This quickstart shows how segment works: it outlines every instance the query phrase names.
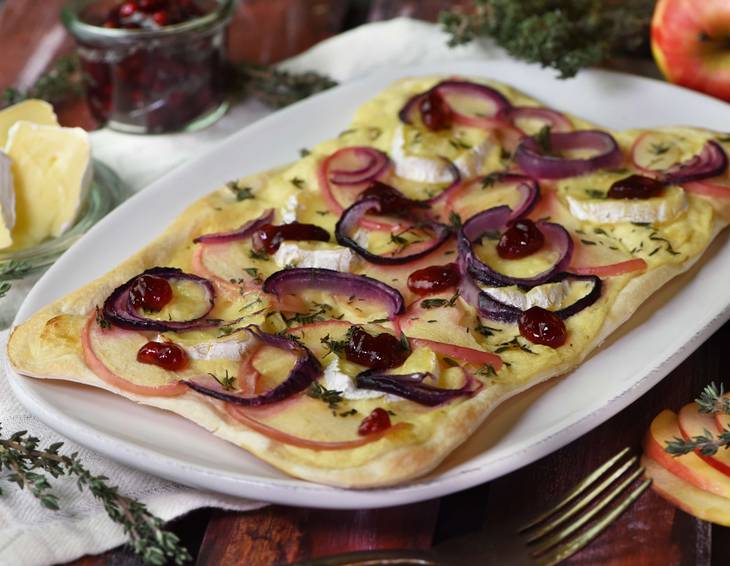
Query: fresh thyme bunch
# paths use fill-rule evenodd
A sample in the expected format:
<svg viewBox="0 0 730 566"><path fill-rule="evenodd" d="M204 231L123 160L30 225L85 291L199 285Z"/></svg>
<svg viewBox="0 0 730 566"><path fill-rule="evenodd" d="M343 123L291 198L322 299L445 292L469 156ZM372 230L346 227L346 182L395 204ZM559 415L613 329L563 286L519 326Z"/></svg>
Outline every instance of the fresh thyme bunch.
<svg viewBox="0 0 730 566"><path fill-rule="evenodd" d="M234 67L233 76L233 93L239 97L253 96L268 105L275 108L281 108L337 85L337 83L328 77L314 72L294 73L271 66L264 66L249 64L242 64Z"/></svg>
<svg viewBox="0 0 730 566"><path fill-rule="evenodd" d="M467 43L482 36L490 36L514 57L558 70L561 78L572 77L582 68L601 63L614 56L638 49L646 42L651 15L655 0L475 0L472 9L465 11L450 10L440 13L440 23L450 36L449 45L454 46Z"/></svg>
<svg viewBox="0 0 730 566"><path fill-rule="evenodd" d="M151 514L144 504L120 494L117 487L107 484L108 478L102 475L94 475L81 464L77 453L67 455L59 452L63 442L58 442L41 449L39 439L22 430L5 439L0 433L0 471L4 472L2 479L16 484L22 489L28 489L45 508L59 510L61 502L51 491L52 487L48 477L57 478L63 476L75 478L79 490L87 489L94 497L102 502L110 519L122 526L129 539L130 545L146 564L154 565L173 564L180 565L191 561L191 556L175 534L165 530L161 519Z"/></svg>
<svg viewBox="0 0 730 566"><path fill-rule="evenodd" d="M708 456L715 455L720 448L730 448L730 429L726 429L717 436L708 430L704 430L703 434L695 436L688 440L677 437L667 443L665 451L674 456L680 456L697 450L703 455ZM699 407L699 412L709 414L730 414L730 398L724 396L724 388L721 383L719 387L713 382L705 388L695 401Z"/></svg>
<svg viewBox="0 0 730 566"><path fill-rule="evenodd" d="M271 107L280 108L336 85L337 83L328 77L314 72L294 73L278 69L272 66L264 66L249 64L230 66L231 95L235 98L255 97ZM59 59L51 69L40 77L33 86L23 93L12 87L5 89L0 95L0 108L30 98L42 99L52 103L61 103L82 93L83 74L80 70L80 64L77 55L69 55Z"/></svg>

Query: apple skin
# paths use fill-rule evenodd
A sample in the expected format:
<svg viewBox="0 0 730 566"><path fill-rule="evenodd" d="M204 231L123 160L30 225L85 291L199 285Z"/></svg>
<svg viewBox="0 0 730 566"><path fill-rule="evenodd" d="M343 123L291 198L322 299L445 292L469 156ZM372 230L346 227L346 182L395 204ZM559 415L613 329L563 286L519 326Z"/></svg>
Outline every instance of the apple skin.
<svg viewBox="0 0 730 566"><path fill-rule="evenodd" d="M645 470L645 476L652 479L652 489L667 500L686 512L700 519L708 521L725 526L730 526L730 500L702 490L685 481L681 478L673 474L650 457L644 455L640 461Z"/></svg>
<svg viewBox="0 0 730 566"><path fill-rule="evenodd" d="M651 24L651 45L655 60L661 71L669 81L730 101L730 2L726 0L659 0L655 8Z"/></svg>
<svg viewBox="0 0 730 566"><path fill-rule="evenodd" d="M678 417L679 428L684 439L688 440L695 436L703 435L706 431L715 432L717 424L713 415L699 412L697 403L691 403L684 406L680 411ZM696 453L700 458L716 469L730 477L730 450L724 448L720 448L715 455L709 456Z"/></svg>
<svg viewBox="0 0 730 566"><path fill-rule="evenodd" d="M694 453L687 454L675 457L665 451L666 442L680 436L677 415L668 409L656 416L652 422L644 440L644 454L660 465L672 474L699 489L727 498L730 505L730 478L707 463Z"/></svg>

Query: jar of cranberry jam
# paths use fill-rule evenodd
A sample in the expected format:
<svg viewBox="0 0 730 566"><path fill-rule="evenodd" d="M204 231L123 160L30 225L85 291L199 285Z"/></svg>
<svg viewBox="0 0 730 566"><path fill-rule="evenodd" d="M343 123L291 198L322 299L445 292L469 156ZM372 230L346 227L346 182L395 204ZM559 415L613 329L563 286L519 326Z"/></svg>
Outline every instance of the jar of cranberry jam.
<svg viewBox="0 0 730 566"><path fill-rule="evenodd" d="M227 107L225 77L226 72L225 33L235 6L235 0L72 0L63 11L62 20L78 42L78 52L85 80L87 101L94 117L100 122L116 130L132 133L156 133L197 129L210 125L225 113Z"/></svg>

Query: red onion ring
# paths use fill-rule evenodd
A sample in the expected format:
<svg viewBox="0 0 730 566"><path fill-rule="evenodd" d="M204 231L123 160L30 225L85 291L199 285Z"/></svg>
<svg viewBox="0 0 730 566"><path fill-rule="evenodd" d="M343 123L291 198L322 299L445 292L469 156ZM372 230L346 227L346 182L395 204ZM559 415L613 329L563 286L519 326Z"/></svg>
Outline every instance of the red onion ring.
<svg viewBox="0 0 730 566"><path fill-rule="evenodd" d="M488 178L493 180L494 185L509 184L515 184L515 190L521 194L522 200L515 208L507 222L527 215L536 207L541 195L540 184L534 179L524 175L508 172L495 172L488 176L484 176L471 180L466 184L461 185L458 190L454 190L448 198L447 203L448 210L454 210L456 201L461 195L464 189L474 185L480 185L480 191Z"/></svg>
<svg viewBox="0 0 730 566"><path fill-rule="evenodd" d="M460 286L461 296L478 310L480 316L499 322L510 323L516 323L524 311L518 308L500 301L491 296L488 292L482 290L472 281L466 281ZM549 282L554 283L568 279L590 281L594 283L591 291L569 306L552 312L562 319L566 319L592 305L600 298L602 289L602 280L594 275L579 275L565 272L559 274Z"/></svg>
<svg viewBox="0 0 730 566"><path fill-rule="evenodd" d="M273 294L280 298L287 294L298 294L302 291L312 289L348 296L355 296L386 305L390 317L404 312L404 300L399 291L380 281L366 276L340 272L333 270L318 268L293 268L279 271L271 275L265 280L262 288L264 292Z"/></svg>
<svg viewBox="0 0 730 566"><path fill-rule="evenodd" d="M500 111L499 117L503 119L519 129L515 122L520 119L538 119L542 121L551 128L551 132L571 132L574 128L572 122L563 114L557 111L547 108L541 107L519 106L515 107L506 108Z"/></svg>
<svg viewBox="0 0 730 566"><path fill-rule="evenodd" d="M566 270L572 257L574 243L570 235L564 227L558 224L547 222L538 222L537 225L545 237L546 242L551 242L559 251L559 257L552 267L537 275L527 278L512 277L496 271L478 259L472 248L474 242L480 239L485 232L490 231L501 230L515 217L511 209L505 205L489 209L470 218L462 227L458 236L458 244L459 260L471 276L484 283L495 286L517 285L528 288L551 281L557 274Z"/></svg>
<svg viewBox="0 0 730 566"><path fill-rule="evenodd" d="M274 215L274 209L268 209L261 214L258 218L247 222L237 229L232 231L206 234L198 237L193 240L194 243L215 244L228 242L245 239L249 237L261 227L272 222Z"/></svg>
<svg viewBox="0 0 730 566"><path fill-rule="evenodd" d="M384 196L374 194L361 199L344 211L335 227L335 236L338 243L349 248L369 262L380 265L398 265L417 260L433 252L446 242L452 233L451 228L426 217L419 219L419 224L434 231L435 236L430 244L420 251L402 256L383 256L374 254L356 242L352 236L366 214L372 211L378 212L382 211L400 217L418 208L423 208L428 206L425 202L408 199L396 190L385 185L380 185L390 192ZM393 199L398 206L388 203L386 199ZM395 213L396 207L400 210Z"/></svg>
<svg viewBox="0 0 730 566"><path fill-rule="evenodd" d="M469 127L490 128L503 125L505 121L498 117L501 111L511 107L511 103L502 93L486 85L460 80L446 80L437 84L428 91L415 95L409 99L399 112L399 117L402 122L412 126L421 100L432 91L438 91L452 111L453 122ZM455 110L446 97L449 93L468 94L487 100L494 105L494 114L490 116L472 116L461 113Z"/></svg>
<svg viewBox="0 0 730 566"><path fill-rule="evenodd" d="M674 165L660 174L660 180L666 184L680 184L719 176L724 174L728 168L728 158L724 150L720 144L713 140L709 140L703 147L702 151L687 161Z"/></svg>
<svg viewBox="0 0 730 566"><path fill-rule="evenodd" d="M227 392L214 378L207 376L194 381L186 380L182 382L198 393L240 406L255 407L266 405L282 401L304 390L322 374L321 364L310 350L295 340L283 336L266 333L262 331L255 325L245 327L255 338L270 346L295 353L298 358L294 366L285 380L273 388L258 396L245 396L241 393L235 393Z"/></svg>
<svg viewBox="0 0 730 566"><path fill-rule="evenodd" d="M339 185L357 185L373 181L389 167L390 161L387 155L380 151L374 148L365 146L355 146L341 149L337 151L328 158L326 167L328 174L328 180L333 183ZM337 165L335 161L344 159L349 157L365 160L364 164L353 169L336 169Z"/></svg>
<svg viewBox="0 0 730 566"><path fill-rule="evenodd" d="M218 326L222 321L215 319L206 319L207 314L213 309L215 298L215 291L210 281L192 274L188 274L177 268L161 267L154 267L135 276L114 290L103 304L103 314L105 319L116 326L127 329L162 331L179 331L213 327ZM202 315L193 319L182 321L173 321L157 320L142 316L137 311L131 301L130 291L138 279L146 275L159 277L169 281L180 280L193 281L204 289L208 303L208 307Z"/></svg>
<svg viewBox="0 0 730 566"><path fill-rule="evenodd" d="M532 137L524 138L518 146L515 155L516 161L523 171L534 177L546 179L561 179L585 174L603 168L614 168L620 166L623 161L623 157L616 141L610 134L596 130L583 130L573 132L549 133L551 147L559 152L572 149L594 149L600 151L598 155L585 159L567 159L544 154L540 144Z"/></svg>
<svg viewBox="0 0 730 566"><path fill-rule="evenodd" d="M461 388L455 389L442 388L423 384L422 381L427 377L432 376L431 372L419 372L410 374L398 375L382 373L378 370L368 370L356 375L356 386L360 389L374 390L394 395L427 406L437 406L462 396L471 397L482 388L482 384L478 382L467 372L461 368L466 378L465 383Z"/></svg>

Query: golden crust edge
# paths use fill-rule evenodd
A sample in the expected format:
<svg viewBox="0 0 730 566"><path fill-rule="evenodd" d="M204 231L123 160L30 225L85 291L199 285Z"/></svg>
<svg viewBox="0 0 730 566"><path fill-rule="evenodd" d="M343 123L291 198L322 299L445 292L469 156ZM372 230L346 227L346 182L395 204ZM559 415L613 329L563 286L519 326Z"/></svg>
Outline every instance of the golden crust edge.
<svg viewBox="0 0 730 566"><path fill-rule="evenodd" d="M452 411L428 441L417 445L407 444L396 448L361 466L337 469L317 467L293 461L290 454L282 458L277 457L278 450L287 446L248 429L234 421L208 400L202 400L190 393L174 398L158 398L138 396L109 386L89 370L80 359L62 361L59 365L69 367L63 378L37 374L32 377L59 379L95 386L123 396L138 403L170 411L190 420L219 437L235 444L288 474L310 481L341 487L368 488L381 487L405 482L432 472L445 458L480 426L497 406L511 397L553 377L567 373L576 367L620 326L632 316L638 306L670 280L693 267L726 224L717 218L711 237L701 252L682 264L662 266L630 280L612 304L600 333L583 352L578 361L568 362L537 375L519 387L510 388L507 384L496 384L482 395ZM157 240L113 271L67 297L71 304L75 304L79 297L86 295L87 310L96 301L88 299L88 287L98 286L97 293L103 296L110 291L99 285L101 280L107 280L114 274L127 278L140 270L140 265L146 265L148 249L160 246ZM18 332L22 326L14 329L7 349L13 368L19 368L17 353ZM53 303L24 323L44 324L50 317L41 315L57 304ZM185 213L172 226L186 219ZM158 240L166 239L167 231Z"/></svg>

